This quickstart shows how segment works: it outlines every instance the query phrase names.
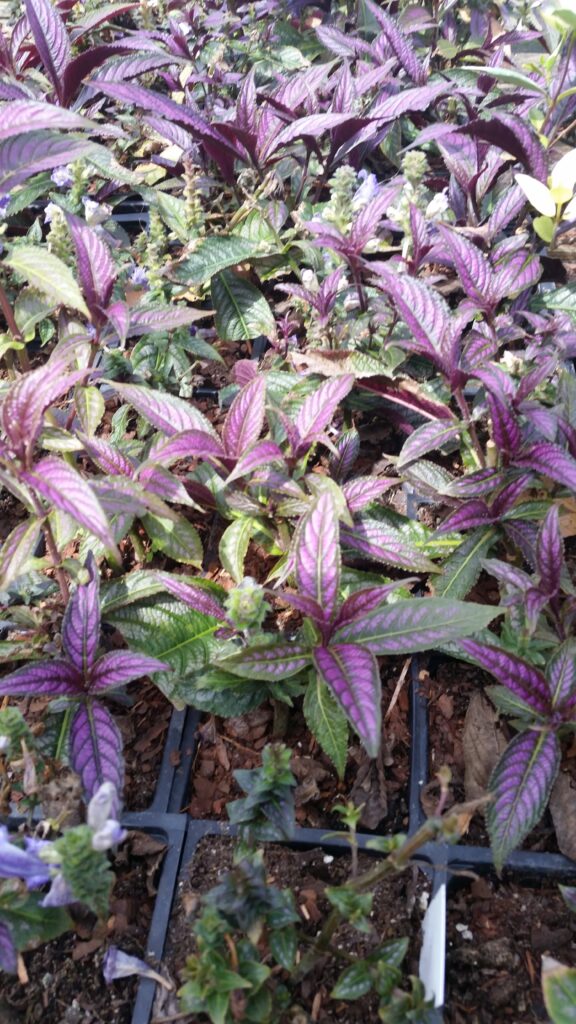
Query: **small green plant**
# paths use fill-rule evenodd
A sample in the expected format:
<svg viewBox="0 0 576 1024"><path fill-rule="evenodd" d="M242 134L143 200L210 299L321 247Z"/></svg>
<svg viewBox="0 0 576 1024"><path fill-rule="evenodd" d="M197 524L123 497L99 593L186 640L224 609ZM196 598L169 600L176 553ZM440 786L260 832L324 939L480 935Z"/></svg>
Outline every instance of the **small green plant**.
<svg viewBox="0 0 576 1024"><path fill-rule="evenodd" d="M456 826L433 819L413 838L398 837L386 845L387 858L375 861L374 867L341 886L326 887L325 894L332 908L316 938L311 939L302 926L291 892L270 884L265 867L263 850L257 845L265 840L289 839L293 832L293 790L296 783L289 768L290 753L281 743L264 749L262 768L234 773L247 795L229 805L231 823L239 826L240 842L235 852L233 867L203 899L203 910L194 925L196 952L188 958L179 995L183 1013L206 1013L214 1024L230 1024L238 1020L262 1023L278 1021L297 998L298 986L309 973L335 956L345 964L331 993L333 999L352 1001L374 992L379 1000L379 1020L391 1024L424 1021L430 1007L419 979L410 978L410 991L401 990L402 964L408 949L407 937L371 946L367 957L353 957L336 948L334 937L344 922L374 939L370 917L374 887L388 873L405 869L417 847L442 830L451 836ZM343 805L339 810L354 836L359 811L350 805ZM357 865L357 846L352 842L352 852Z"/></svg>

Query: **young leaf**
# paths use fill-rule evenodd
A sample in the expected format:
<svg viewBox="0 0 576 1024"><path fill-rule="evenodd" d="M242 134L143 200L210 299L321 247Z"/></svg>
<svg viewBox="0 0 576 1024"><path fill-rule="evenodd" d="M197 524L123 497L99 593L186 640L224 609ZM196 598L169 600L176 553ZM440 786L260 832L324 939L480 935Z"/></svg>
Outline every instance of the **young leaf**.
<svg viewBox="0 0 576 1024"><path fill-rule="evenodd" d="M40 58L59 98L62 103L62 77L71 58L71 50L67 32L64 22L59 12L49 0L25 0L26 14Z"/></svg>
<svg viewBox="0 0 576 1024"><path fill-rule="evenodd" d="M89 692L94 693L104 690L118 687L156 672L169 670L170 666L165 662L147 656L124 650L110 651L101 657L94 667L90 675Z"/></svg>
<svg viewBox="0 0 576 1024"><path fill-rule="evenodd" d="M559 514L557 505L552 505L545 517L539 531L537 543L537 566L540 577L539 589L547 595L552 596L558 593L564 559L564 547L559 525Z"/></svg>
<svg viewBox="0 0 576 1024"><path fill-rule="evenodd" d="M295 455L303 454L313 442L320 436L331 421L340 403L349 393L354 383L354 377L350 375L345 375L325 382L306 398L296 417L295 426L300 439Z"/></svg>
<svg viewBox="0 0 576 1024"><path fill-rule="evenodd" d="M191 404L172 395L139 385L114 383L110 382L122 399L134 407L140 415L168 436L172 436L181 432L194 431L205 433L219 441L214 429L206 417Z"/></svg>
<svg viewBox="0 0 576 1024"><path fill-rule="evenodd" d="M313 599L323 609L326 623L330 621L335 613L337 605L341 566L341 561L338 520L331 495L327 492L320 495L311 509L302 519L298 525L294 539L295 574L299 589L302 595Z"/></svg>
<svg viewBox="0 0 576 1024"><path fill-rule="evenodd" d="M234 521L227 527L222 536L219 545L219 555L222 566L231 576L238 585L244 577L244 563L252 533L256 526L255 521L248 517L244 517Z"/></svg>
<svg viewBox="0 0 576 1024"><path fill-rule="evenodd" d="M109 250L100 236L96 231L78 217L66 212L66 218L76 253L78 273L86 302L95 323L103 323L105 319L103 311L108 305L116 277L116 269Z"/></svg>
<svg viewBox="0 0 576 1024"><path fill-rule="evenodd" d="M518 696L533 709L535 714L547 716L551 713L551 703L550 690L546 679L538 669L510 652L473 640L461 640L461 646L482 668L494 675L496 679Z"/></svg>
<svg viewBox="0 0 576 1024"><path fill-rule="evenodd" d="M67 656L80 674L86 678L95 661L100 635L99 575L94 559L91 554L85 563L89 574L89 581L85 584L79 584L67 603L62 625L62 644Z"/></svg>
<svg viewBox="0 0 576 1024"><path fill-rule="evenodd" d="M381 734L381 684L379 668L375 658L371 651L353 644L337 644L327 647L316 647L313 651L313 658L317 671L339 702L348 719L359 736L369 756L376 757L380 746Z"/></svg>
<svg viewBox="0 0 576 1024"><path fill-rule="evenodd" d="M348 722L345 714L322 677L318 672L311 672L304 696L303 710L307 725L322 749L334 764L339 778L343 779L345 772L348 754Z"/></svg>
<svg viewBox="0 0 576 1024"><path fill-rule="evenodd" d="M481 251L471 242L462 235L438 223L437 228L452 260L466 294L484 309L491 295L492 273L489 263Z"/></svg>
<svg viewBox="0 0 576 1024"><path fill-rule="evenodd" d="M576 640L567 640L555 651L546 668L546 672L550 689L553 708L567 712L576 702Z"/></svg>
<svg viewBox="0 0 576 1024"><path fill-rule="evenodd" d="M336 643L366 644L375 655L413 653L483 630L499 613L499 609L482 605L439 598L399 600L392 605L370 611L360 620L350 623L335 630L332 640Z"/></svg>
<svg viewBox="0 0 576 1024"><path fill-rule="evenodd" d="M227 416L223 431L223 440L227 455L234 458L242 456L247 449L258 441L263 428L265 411L265 390L266 384L263 375L255 378L242 389L233 401Z"/></svg>
<svg viewBox="0 0 576 1024"><path fill-rule="evenodd" d="M310 652L308 647L302 644L294 643L285 643L258 647L250 647L221 661L219 666L226 671L236 675L250 679L274 682L289 678L302 670L310 662Z"/></svg>
<svg viewBox="0 0 576 1024"><path fill-rule="evenodd" d="M90 702L78 707L72 719L69 738L71 767L81 777L86 801L90 799L104 782L112 782L118 793L122 793L124 776L123 743L119 730L109 712L101 704Z"/></svg>
<svg viewBox="0 0 576 1024"><path fill-rule="evenodd" d="M115 554L120 559L108 520L90 484L65 462L53 457L47 457L36 464L34 472L22 473L23 479L45 499L58 509L68 514L85 529L96 536L108 550Z"/></svg>
<svg viewBox="0 0 576 1024"><path fill-rule="evenodd" d="M30 285L39 290L52 302L58 305L63 305L89 316L89 312L81 292L69 268L57 257L43 248L23 243L12 249L4 262L28 281Z"/></svg>
<svg viewBox="0 0 576 1024"><path fill-rule="evenodd" d="M487 825L496 869L499 873L510 853L519 846L543 814L560 765L560 752L559 741L554 733L529 730L514 737L497 764L490 781L489 787L495 798L487 810Z"/></svg>

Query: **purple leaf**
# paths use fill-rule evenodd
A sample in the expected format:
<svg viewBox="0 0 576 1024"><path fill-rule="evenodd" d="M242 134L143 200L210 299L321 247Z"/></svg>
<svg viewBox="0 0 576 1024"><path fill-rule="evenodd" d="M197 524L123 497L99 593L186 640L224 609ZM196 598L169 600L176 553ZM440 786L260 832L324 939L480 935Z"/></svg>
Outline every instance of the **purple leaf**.
<svg viewBox="0 0 576 1024"><path fill-rule="evenodd" d="M338 628L333 634L333 640L337 643L366 644L375 655L412 653L434 647L452 639L458 639L483 629L499 612L498 608L441 598L399 600L391 605L369 611L363 618Z"/></svg>
<svg viewBox="0 0 576 1024"><path fill-rule="evenodd" d="M172 395L139 385L114 383L110 382L117 391L122 399L131 405L148 421L164 433L169 436L186 431L202 431L218 440L214 429L206 418L191 404Z"/></svg>
<svg viewBox="0 0 576 1024"><path fill-rule="evenodd" d="M342 490L352 516L373 502L393 486L397 486L399 482L398 478L379 478L366 476L356 478L343 484Z"/></svg>
<svg viewBox="0 0 576 1024"><path fill-rule="evenodd" d="M576 644L574 640L568 640L558 648L549 661L546 669L552 700L552 707L565 712L572 708L576 700Z"/></svg>
<svg viewBox="0 0 576 1024"><path fill-rule="evenodd" d="M130 311L128 306L125 302L118 300L108 307L105 312L107 320L117 334L123 345L126 340L129 328L130 320Z"/></svg>
<svg viewBox="0 0 576 1024"><path fill-rule="evenodd" d="M421 457L431 451L439 448L448 441L457 439L460 434L460 426L446 421L433 421L417 428L405 443L401 451L397 466L402 466Z"/></svg>
<svg viewBox="0 0 576 1024"><path fill-rule="evenodd" d="M101 437L88 437L83 434L77 434L87 454L100 469L107 474L124 476L130 479L135 475L135 468L129 459L110 443Z"/></svg>
<svg viewBox="0 0 576 1024"><path fill-rule="evenodd" d="M506 534L518 548L521 552L525 560L535 569L536 565L536 550L537 528L533 523L519 520L508 520L502 523Z"/></svg>
<svg viewBox="0 0 576 1024"><path fill-rule="evenodd" d="M33 448L42 430L44 411L59 398L70 390L73 385L84 379L89 374L89 370L70 372L65 364L53 356L47 363L27 373L10 386L1 407L1 419L3 428L12 448L22 456Z"/></svg>
<svg viewBox="0 0 576 1024"><path fill-rule="evenodd" d="M521 843L542 816L558 771L560 760L559 742L554 733L527 731L516 736L505 750L492 775L489 787L494 796L493 802L488 806L486 818L496 870L500 872L510 853Z"/></svg>
<svg viewBox="0 0 576 1024"><path fill-rule="evenodd" d="M232 403L224 425L222 437L227 456L235 458L240 457L249 447L258 441L264 424L266 383L264 376L259 376L243 387Z"/></svg>
<svg viewBox="0 0 576 1024"><path fill-rule="evenodd" d="M365 613L374 609L383 604L389 595L399 588L408 587L418 581L418 577L410 577L387 584L373 587L358 591L348 597L341 606L334 624L335 630L359 618Z"/></svg>
<svg viewBox="0 0 576 1024"><path fill-rule="evenodd" d="M16 973L18 957L9 927L4 921L0 920L0 970L9 973Z"/></svg>
<svg viewBox="0 0 576 1024"><path fill-rule="evenodd" d="M37 547L41 529L41 523L37 520L27 519L13 529L5 539L0 549L0 590L6 590L11 582L21 574L29 559L33 557Z"/></svg>
<svg viewBox="0 0 576 1024"><path fill-rule="evenodd" d="M82 688L82 679L74 666L64 659L52 659L54 660L30 663L5 676L0 679L0 693L4 696L28 696L47 695L52 696L77 694Z"/></svg>
<svg viewBox="0 0 576 1024"><path fill-rule="evenodd" d="M542 273L542 267L538 257L528 254L524 249L519 252L515 253L496 269L493 278L491 289L491 296L495 302L505 297L514 298L523 291L534 287L538 282Z"/></svg>
<svg viewBox="0 0 576 1024"><path fill-rule="evenodd" d="M58 132L42 131L23 132L17 137L6 139L0 142L0 195L6 193L38 172L66 164L90 155L94 150L94 145L90 140L75 139Z"/></svg>
<svg viewBox="0 0 576 1024"><path fill-rule="evenodd" d="M273 590L268 592L271 597L275 599L280 598L300 611L314 622L323 625L324 623L324 612L320 605L310 597L284 590L278 592Z"/></svg>
<svg viewBox="0 0 576 1024"><path fill-rule="evenodd" d="M486 308L488 301L491 296L492 272L487 259L476 246L462 235L438 223L437 229L446 247L466 294L482 308Z"/></svg>
<svg viewBox="0 0 576 1024"><path fill-rule="evenodd" d="M107 709L99 703L90 702L79 706L75 713L71 724L69 742L71 767L81 777L85 798L88 802L104 782L112 782L120 796L122 792L124 777L123 747L122 738L118 728Z"/></svg>
<svg viewBox="0 0 576 1024"><path fill-rule="evenodd" d="M98 661L92 670L89 683L89 692L96 694L97 692L114 687L118 687L157 671L170 671L170 665L157 659L132 652L123 650L116 650L103 655Z"/></svg>
<svg viewBox="0 0 576 1024"><path fill-rule="evenodd" d="M220 621L225 621L227 617L223 608L207 589L181 582L178 578L163 572L154 572L154 578L158 580L166 590L174 596L200 613L211 616Z"/></svg>
<svg viewBox="0 0 576 1024"><path fill-rule="evenodd" d="M481 500L471 500L452 513L437 527L436 532L438 534L453 532L460 532L464 530L487 525L493 521L493 516L486 503Z"/></svg>
<svg viewBox="0 0 576 1024"><path fill-rule="evenodd" d="M355 428L351 428L343 433L335 442L335 447L339 455L331 454L329 461L331 476L337 481L343 481L349 476L358 457L360 449L360 436Z"/></svg>
<svg viewBox="0 0 576 1024"><path fill-rule="evenodd" d="M129 337L174 330L191 324L210 315L210 311L197 309L192 307L178 306L162 307L139 309L132 312L127 332Z"/></svg>
<svg viewBox="0 0 576 1024"><path fill-rule="evenodd" d="M254 447L239 458L233 471L227 478L228 484L262 466L267 466L275 462L284 462L284 457L282 452L278 446L272 441L264 440L255 445Z"/></svg>
<svg viewBox="0 0 576 1024"><path fill-rule="evenodd" d="M177 461L196 457L221 459L225 458L225 452L219 440L213 435L197 428L173 435L166 440L162 439L156 441L150 451L146 462L158 464L164 466L168 466Z"/></svg>
<svg viewBox="0 0 576 1024"><path fill-rule="evenodd" d="M108 248L96 231L79 218L66 212L66 218L76 252L77 268L85 300L94 322L101 325L105 319L103 311L109 302L116 277L116 269Z"/></svg>
<svg viewBox="0 0 576 1024"><path fill-rule="evenodd" d="M241 677L254 680L273 681L280 681L296 674L308 665L310 660L310 651L307 645L294 643L286 643L259 647L250 647L239 653L223 660L219 663L220 667Z"/></svg>
<svg viewBox="0 0 576 1024"><path fill-rule="evenodd" d="M493 501L491 511L494 519L498 519L505 513L511 511L517 500L526 489L531 480L531 474L521 474L516 480L512 480L501 489Z"/></svg>
<svg viewBox="0 0 576 1024"><path fill-rule="evenodd" d="M515 455L514 460L514 465L531 470L551 479L572 490L576 490L576 461L557 445L552 443L543 442L535 445L521 455Z"/></svg>
<svg viewBox="0 0 576 1024"><path fill-rule="evenodd" d="M518 185L514 185L503 190L496 202L487 223L488 231L491 237L504 230L505 227L520 214L526 205L527 200L524 194Z"/></svg>
<svg viewBox="0 0 576 1024"><path fill-rule="evenodd" d="M537 543L537 568L540 575L540 588L547 596L555 596L559 591L564 558L564 547L559 525L559 514L557 505L553 505L548 511L540 527Z"/></svg>
<svg viewBox="0 0 576 1024"><path fill-rule="evenodd" d="M508 651L473 640L461 640L461 646L476 662L533 709L535 714L549 716L551 709L550 691L546 679L538 669Z"/></svg>
<svg viewBox="0 0 576 1024"><path fill-rule="evenodd" d="M295 424L300 439L296 455L303 454L307 449L322 433L331 421L341 401L347 396L354 384L354 378L351 374L327 380L305 399L296 417Z"/></svg>
<svg viewBox="0 0 576 1024"><path fill-rule="evenodd" d="M512 155L526 167L529 173L540 181L545 182L548 174L546 155L544 149L532 130L528 127L528 123L518 116L506 113L499 113L489 120L481 119L471 122L461 129L464 132L489 143Z"/></svg>
<svg viewBox="0 0 576 1024"><path fill-rule="evenodd" d="M385 13L381 7L370 0L364 0L366 7L374 18L382 27L387 40L403 68L413 81L422 86L427 81L427 73L404 34L399 30L395 21Z"/></svg>
<svg viewBox="0 0 576 1024"><path fill-rule="evenodd" d="M406 113L428 110L440 96L451 93L453 87L447 82L441 82L434 85L427 85L409 89L405 89L400 92L385 99L374 107L370 112L372 119L380 121L395 121Z"/></svg>
<svg viewBox="0 0 576 1024"><path fill-rule="evenodd" d="M295 573L298 587L302 595L311 598L323 609L324 619L327 624L332 618L337 608L341 566L338 519L331 494L324 493L319 496L314 505L301 519L295 532L293 546L295 561Z"/></svg>
<svg viewBox="0 0 576 1024"><path fill-rule="evenodd" d="M359 552L371 559L385 564L420 572L435 571L435 565L413 545L407 539L401 532L376 520L365 519L356 523L352 529L343 526L342 533L342 544L348 550Z"/></svg>
<svg viewBox="0 0 576 1024"><path fill-rule="evenodd" d="M278 133L271 136L261 156L262 160L267 160L280 148L297 138L317 138L326 132L349 121L351 116L349 111L344 113L324 113L314 114L297 119L283 129Z"/></svg>
<svg viewBox="0 0 576 1024"><path fill-rule="evenodd" d="M100 606L99 602L100 580L94 557L91 553L86 560L85 567L89 573L89 581L85 584L79 584L68 602L62 623L62 640L64 651L79 674L83 677L87 676L95 660L100 637Z"/></svg>
<svg viewBox="0 0 576 1024"><path fill-rule="evenodd" d="M33 35L34 41L45 70L51 80L60 102L62 102L62 76L71 58L71 50L67 32L64 22L59 12L49 0L25 0L26 15Z"/></svg>
<svg viewBox="0 0 576 1024"><path fill-rule="evenodd" d="M93 122L69 110L40 101L26 99L12 101L1 108L0 139L17 136L24 132L47 129L70 130L95 127Z"/></svg>
<svg viewBox="0 0 576 1024"><path fill-rule="evenodd" d="M496 468L486 468L455 480L442 492L448 495L461 498L473 498L492 493L495 489L505 483L507 476L500 470Z"/></svg>
<svg viewBox="0 0 576 1024"><path fill-rule="evenodd" d="M356 645L336 645L327 647L316 647L313 651L313 660L318 672L337 699L360 738L369 756L376 757L379 751L381 735L381 682L379 669L375 658L371 651Z"/></svg>
<svg viewBox="0 0 576 1024"><path fill-rule="evenodd" d="M73 468L63 461L54 457L46 457L37 464L34 472L23 473L22 478L46 500L60 510L68 514L87 531L95 535L105 547L119 556L108 520L89 483L82 478Z"/></svg>
<svg viewBox="0 0 576 1024"><path fill-rule="evenodd" d="M512 409L499 399L494 393L486 395L492 424L492 436L498 450L512 455L517 452L521 443L521 434L517 419Z"/></svg>
<svg viewBox="0 0 576 1024"><path fill-rule="evenodd" d="M407 275L394 274L386 263L372 263L371 268L378 274L377 283L392 298L395 308L410 330L415 340L414 349L426 355L447 374L451 368L441 353L441 348L446 349L445 341L450 339L452 331L450 311L445 301L434 291L422 282Z"/></svg>

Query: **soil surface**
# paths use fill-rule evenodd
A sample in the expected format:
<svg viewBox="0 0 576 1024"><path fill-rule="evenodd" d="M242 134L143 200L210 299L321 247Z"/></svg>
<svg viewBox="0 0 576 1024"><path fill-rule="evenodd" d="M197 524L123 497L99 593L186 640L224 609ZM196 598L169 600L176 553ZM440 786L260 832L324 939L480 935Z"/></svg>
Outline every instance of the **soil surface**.
<svg viewBox="0 0 576 1024"><path fill-rule="evenodd" d="M340 782L330 760L321 750L308 728L300 708L290 709L286 734L281 738L293 752L291 766L298 783L296 794L296 815L298 824L305 827L340 828L341 820L330 810L334 804L350 799L357 805L364 804L360 828L385 833L401 832L407 828L407 791L409 776L410 739L408 724L410 674L406 659L381 659L383 692L382 713L385 719L384 742L381 757L375 761L368 760L359 744L352 742L345 778ZM200 737L192 773L192 794L188 809L191 817L226 819L226 804L243 795L233 776L235 769L259 767L261 760L261 751L266 744L273 741L273 713L270 706L264 705L256 710L236 718L221 719L209 716L199 728Z"/></svg>
<svg viewBox="0 0 576 1024"><path fill-rule="evenodd" d="M448 920L446 1009L444 1013L445 1024L532 1024L549 1020L543 1002L540 979L542 954L549 954L562 963L571 966L576 965L576 917L565 904L556 886L548 884L539 886L502 882L482 877L458 887L449 900Z"/></svg>
<svg viewBox="0 0 576 1024"><path fill-rule="evenodd" d="M153 911L157 876L164 854L164 844L146 834L133 831L115 856L113 865L116 878L107 922L98 922L93 915L77 906L71 907L75 930L23 956L29 980L24 986L15 978L4 974L0 994L0 1024L126 1024L130 1022L138 977L125 978L106 986L102 973L102 963L108 946L114 944L131 955L144 956Z"/></svg>
<svg viewBox="0 0 576 1024"><path fill-rule="evenodd" d="M353 956L364 956L380 942L408 935L412 938L404 964L405 977L418 972L421 920L428 901L429 883L420 871L415 868L380 883L375 890L372 919L375 931L373 936L365 936L348 925L343 925L334 938L339 950ZM312 938L316 935L330 909L324 890L326 886L342 884L349 877L350 859L348 855L333 857L321 849L295 849L271 844L266 848L265 862L271 884L290 889L303 920L304 932ZM171 977L179 986L186 957L195 951L192 925L200 909L200 897L217 883L221 875L231 868L234 842L226 838L206 836L199 843L184 880L180 883L169 931L164 963ZM327 1024L361 1024L378 1020L376 1000L370 995L356 1002L331 1001L330 992L343 968L341 964L328 962L322 964L300 984L293 994L295 1004L305 1012L299 1019ZM178 1012L178 1004L173 995L161 993L152 1020ZM359 873L374 865L374 858L362 853L359 858ZM208 1018L203 1015L193 1015L187 1019L204 1023ZM282 1024L296 1019L288 1011L282 1018Z"/></svg>

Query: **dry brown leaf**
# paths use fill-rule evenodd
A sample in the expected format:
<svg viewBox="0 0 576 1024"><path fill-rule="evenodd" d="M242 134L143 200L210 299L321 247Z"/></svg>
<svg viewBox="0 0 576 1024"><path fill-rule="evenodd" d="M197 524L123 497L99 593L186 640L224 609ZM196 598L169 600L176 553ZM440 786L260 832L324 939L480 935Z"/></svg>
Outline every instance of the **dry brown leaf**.
<svg viewBox="0 0 576 1024"><path fill-rule="evenodd" d="M559 849L564 855L572 859L576 859L576 790L573 786L571 776L565 772L560 772L552 790L549 803L550 810L555 830Z"/></svg>
<svg viewBox="0 0 576 1024"><path fill-rule="evenodd" d="M507 745L507 741L498 723L498 716L488 698L480 691L473 693L465 718L462 738L465 769L465 792L467 800L474 800L482 796L486 791L490 776L497 762Z"/></svg>

